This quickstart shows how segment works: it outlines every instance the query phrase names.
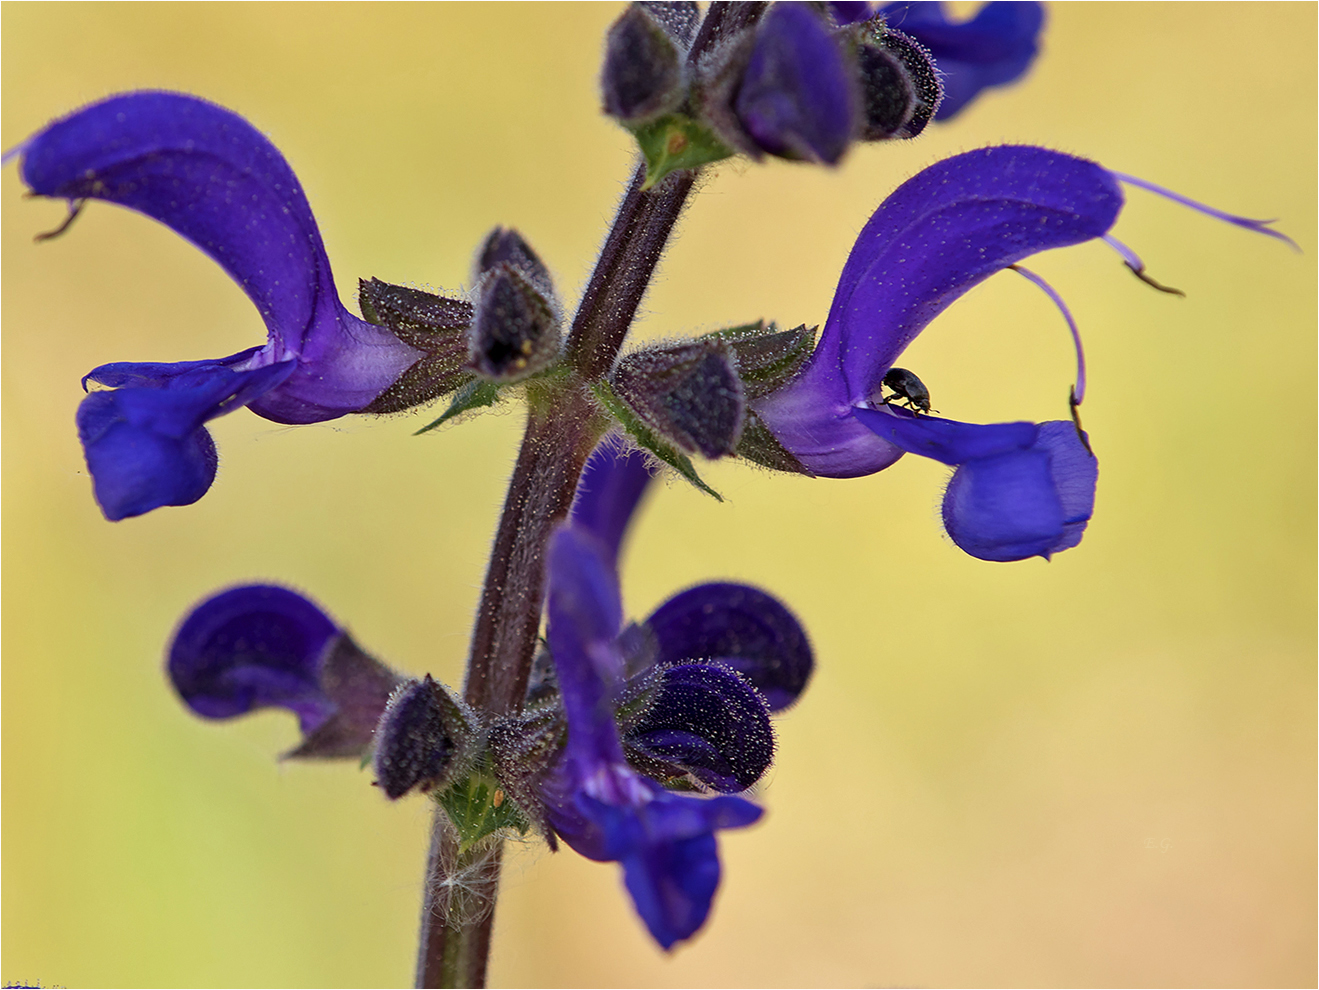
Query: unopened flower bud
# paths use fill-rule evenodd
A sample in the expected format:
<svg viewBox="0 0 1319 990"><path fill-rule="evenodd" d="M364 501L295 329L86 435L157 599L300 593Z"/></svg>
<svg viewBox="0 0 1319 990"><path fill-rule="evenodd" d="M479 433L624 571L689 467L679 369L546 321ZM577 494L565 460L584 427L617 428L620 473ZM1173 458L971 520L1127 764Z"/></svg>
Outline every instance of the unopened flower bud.
<svg viewBox="0 0 1319 990"><path fill-rule="evenodd" d="M633 3L611 27L607 36L601 83L605 112L627 126L641 124L677 107L685 96L684 52L661 19L673 21L656 10L657 5Z"/></svg>
<svg viewBox="0 0 1319 990"><path fill-rule="evenodd" d="M863 140L907 139L919 135L932 118L942 97L942 88L933 60L924 48L902 32L880 26L862 40L856 51L863 95L864 113Z"/></svg>
<svg viewBox="0 0 1319 990"><path fill-rule="evenodd" d="M701 19L700 7L692 0L641 0L633 5L644 9L668 34L681 48L685 54L689 50L694 39Z"/></svg>
<svg viewBox="0 0 1319 990"><path fill-rule="evenodd" d="M619 397L654 431L681 449L714 458L734 453L745 418L746 400L730 346L719 339L709 338L680 346L639 351L622 358L611 377L611 385Z"/></svg>
<svg viewBox="0 0 1319 990"><path fill-rule="evenodd" d="M755 147L748 150L746 140L731 132L725 136L734 144L758 157L758 151L786 158L837 164L856 133L861 103L853 63L848 50L825 17L806 3L779 3L774 5L760 24L730 104L737 124ZM728 128L733 122L720 107L717 94L710 109L714 125Z"/></svg>
<svg viewBox="0 0 1319 990"><path fill-rule="evenodd" d="M389 799L398 799L415 787L430 790L451 781L465 766L476 730L472 719L442 685L426 675L422 680L403 685L392 696L376 731L375 767L378 783Z"/></svg>
<svg viewBox="0 0 1319 990"><path fill-rule="evenodd" d="M502 263L518 269L548 297L553 296L553 281L547 267L518 231L512 228L496 227L487 237L477 255L475 264L474 281L479 282L483 276Z"/></svg>
<svg viewBox="0 0 1319 990"><path fill-rule="evenodd" d="M496 381L516 381L545 368L558 356L561 345L561 323L553 295L546 282L548 275L532 253L538 269L514 262L498 261L485 271L478 286L476 311L468 336L469 366L483 377ZM494 254L503 249L496 245Z"/></svg>

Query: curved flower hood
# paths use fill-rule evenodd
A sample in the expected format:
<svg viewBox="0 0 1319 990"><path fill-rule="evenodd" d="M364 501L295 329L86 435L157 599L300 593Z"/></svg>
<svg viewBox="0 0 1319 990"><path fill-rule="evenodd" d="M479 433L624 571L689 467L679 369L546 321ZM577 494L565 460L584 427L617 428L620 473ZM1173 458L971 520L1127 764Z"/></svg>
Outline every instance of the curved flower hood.
<svg viewBox="0 0 1319 990"><path fill-rule="evenodd" d="M115 96L77 111L30 138L23 146L22 175L35 194L69 200L99 199L133 209L163 223L207 253L242 287L268 326L266 345L212 361L107 364L92 371L86 378L118 390L89 396L79 414L79 426L100 505L110 520L140 514L162 505L188 504L204 495L215 474L214 449L203 423L242 405L275 422L290 424L321 422L363 409L423 355L387 331L348 313L339 299L317 225L298 180L278 150L245 119L221 107L184 94L143 91Z"/></svg>

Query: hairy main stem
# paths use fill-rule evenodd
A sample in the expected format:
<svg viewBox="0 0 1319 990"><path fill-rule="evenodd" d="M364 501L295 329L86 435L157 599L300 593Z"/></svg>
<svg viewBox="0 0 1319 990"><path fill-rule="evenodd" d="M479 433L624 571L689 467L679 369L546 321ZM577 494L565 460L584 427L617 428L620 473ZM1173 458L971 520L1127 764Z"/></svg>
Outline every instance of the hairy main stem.
<svg viewBox="0 0 1319 990"><path fill-rule="evenodd" d="M556 389L548 402L534 402L497 531L474 628L464 698L474 709L495 715L516 711L522 705L539 628L544 591L544 552L553 527L568 515L583 466L599 436L601 417L584 386L609 373L695 181L695 172L675 172L650 191L643 191L645 166L639 166L621 203L573 321L565 349L572 372L567 384ZM457 833L436 806L424 895L417 969L418 987L484 987L499 877L501 842L494 838L460 853ZM765 3L712 3L693 45L690 58L694 62L730 34L757 20Z"/></svg>

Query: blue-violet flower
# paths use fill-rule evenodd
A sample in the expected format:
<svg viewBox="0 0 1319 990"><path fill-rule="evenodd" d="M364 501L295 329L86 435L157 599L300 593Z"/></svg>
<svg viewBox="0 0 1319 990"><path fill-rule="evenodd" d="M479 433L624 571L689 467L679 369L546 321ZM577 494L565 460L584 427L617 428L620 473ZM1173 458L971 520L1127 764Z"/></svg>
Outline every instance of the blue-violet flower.
<svg viewBox="0 0 1319 990"><path fill-rule="evenodd" d="M882 393L883 381L904 349L939 313L976 284L1036 252L1102 238L1120 251L1133 271L1145 278L1139 257L1108 235L1125 201L1118 181L1140 186L1232 223L1288 241L1262 222L1225 214L1086 160L1037 147L1005 146L976 150L938 162L904 183L882 203L860 234L844 268L818 346L797 377L779 391L753 403L753 411L809 474L841 478L867 475L886 468L908 451L957 467L943 499L943 519L956 545L980 559L1003 561L1050 555L1078 544L1092 511L1098 469L1086 436L1074 422L966 424L896 408ZM1077 335L1079 374L1072 405L1078 405L1085 387ZM1033 273L1018 269L1061 305L1058 295Z"/></svg>
<svg viewBox="0 0 1319 990"><path fill-rule="evenodd" d="M214 104L183 94L143 91L114 96L53 123L23 144L22 176L36 194L66 199L76 206L89 197L129 207L162 222L209 254L245 290L268 327L267 344L214 360L167 363L120 362L99 366L84 378L115 389L91 393L79 407L77 421L98 503L111 521L142 514L160 506L191 504L204 494L214 479L218 459L205 422L245 405L267 419L286 424L320 423L365 408L424 355L385 330L348 313L339 299L318 228L298 180L276 148L243 118Z"/></svg>
<svg viewBox="0 0 1319 990"><path fill-rule="evenodd" d="M596 452L585 473L572 523L558 528L548 549L548 646L567 723L567 743L538 786L546 820L560 838L587 858L622 863L627 890L653 937L666 949L696 933L706 919L721 875L714 832L753 824L761 809L734 793L752 785L769 765L773 746L768 714L793 702L808 678L813 662L804 634L789 612L764 592L738 585L704 585L672 598L641 626L624 629L615 560L626 523L646 487L650 475L642 454L618 452L606 444ZM671 793L663 784L722 792L713 798ZM640 693L649 694L637 715L623 715L619 706Z"/></svg>

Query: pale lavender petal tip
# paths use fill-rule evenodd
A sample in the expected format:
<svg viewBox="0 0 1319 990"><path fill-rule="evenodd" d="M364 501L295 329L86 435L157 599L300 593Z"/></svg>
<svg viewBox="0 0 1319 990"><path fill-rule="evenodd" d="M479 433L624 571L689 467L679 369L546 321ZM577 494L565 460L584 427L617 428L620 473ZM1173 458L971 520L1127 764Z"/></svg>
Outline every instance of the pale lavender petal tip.
<svg viewBox="0 0 1319 990"><path fill-rule="evenodd" d="M1128 174L1113 172L1114 176L1122 182L1151 192L1214 218L1285 242L1298 252L1302 250L1298 244L1287 235L1270 227L1277 219L1255 219L1229 213L1217 209L1156 184Z"/></svg>

